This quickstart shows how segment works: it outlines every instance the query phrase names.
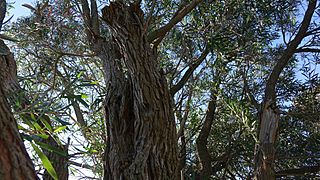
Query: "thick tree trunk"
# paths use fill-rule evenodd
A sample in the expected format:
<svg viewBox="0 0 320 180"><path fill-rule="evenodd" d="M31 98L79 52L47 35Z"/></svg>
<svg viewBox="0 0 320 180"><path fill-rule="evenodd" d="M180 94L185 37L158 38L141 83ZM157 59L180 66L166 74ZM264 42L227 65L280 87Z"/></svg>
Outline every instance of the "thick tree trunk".
<svg viewBox="0 0 320 180"><path fill-rule="evenodd" d="M3 180L31 180L38 179L34 170L33 164L26 150L22 140L19 133L16 122L12 114L4 92L4 86L3 79L1 76L0 83L0 179ZM5 50L3 40L0 46L1 51L0 62L7 62L7 56L9 52ZM5 71L4 67L0 68L1 74Z"/></svg>
<svg viewBox="0 0 320 180"><path fill-rule="evenodd" d="M99 56L104 62L105 74L107 86L107 92L105 104L106 121L106 125L108 133L108 141L106 155L105 179L142 179L146 180L151 179L178 179L178 165L176 135L175 123L171 105L171 101L169 92L165 77L161 72L157 60L157 55L151 49L146 37L143 25L143 14L139 6L134 4L126 5L119 2L111 2L110 6L103 8L103 18L112 30L112 41L104 43L103 51Z"/></svg>
<svg viewBox="0 0 320 180"><path fill-rule="evenodd" d="M14 59L13 55L3 41L0 41L1 49L3 52L2 57L3 61L0 62L0 69L1 71L0 76L2 81L3 87L3 92L6 99L8 99L11 106L15 111L20 111L31 105L23 90L20 86L17 79L17 70L16 63ZM44 153L50 160L57 173L59 180L68 180L68 156L62 156L54 152L47 151L46 149L43 149ZM40 139L41 142L52 146L64 152L67 154L68 150L58 144L54 139L50 137L51 138L45 139ZM31 113L25 113L21 116L23 120L29 121L34 121L39 118L36 114L36 118L32 118ZM49 180L54 179L48 174L46 170L43 177L44 180ZM43 115L42 118L47 120L46 121L51 124L49 116ZM39 125L41 126L42 124L39 119Z"/></svg>

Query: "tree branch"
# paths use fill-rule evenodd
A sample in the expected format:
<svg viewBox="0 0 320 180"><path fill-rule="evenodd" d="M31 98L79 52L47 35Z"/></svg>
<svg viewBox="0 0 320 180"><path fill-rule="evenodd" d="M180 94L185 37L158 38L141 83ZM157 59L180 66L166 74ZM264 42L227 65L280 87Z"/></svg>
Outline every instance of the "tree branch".
<svg viewBox="0 0 320 180"><path fill-rule="evenodd" d="M204 50L199 58L191 64L189 68L185 73L178 83L177 83L171 87L170 92L172 96L182 88L188 80L193 73L196 68L203 62L209 53L209 50L208 45L205 50Z"/></svg>
<svg viewBox="0 0 320 180"><path fill-rule="evenodd" d="M285 67L288 63L292 56L295 52L298 46L306 35L309 26L314 12L316 7L317 1L315 0L310 0L307 9L300 27L298 32L297 34L293 40L289 42L289 45L273 69L268 79L266 84L265 95L265 99L270 99L274 100L276 96L275 87L279 77L281 73Z"/></svg>
<svg viewBox="0 0 320 180"><path fill-rule="evenodd" d="M96 0L90 0L90 8L87 0L80 0L84 22L86 29L86 34L90 42L92 41L94 37L98 37L100 34L99 24L98 13L97 7Z"/></svg>
<svg viewBox="0 0 320 180"><path fill-rule="evenodd" d="M100 29L99 25L98 12L96 0L91 0L91 26L92 32L93 32L95 36L99 36L100 34L99 27Z"/></svg>
<svg viewBox="0 0 320 180"><path fill-rule="evenodd" d="M198 152L199 157L202 165L201 176L202 174L203 178L210 177L212 168L211 162L212 164L212 158L207 147L208 142L208 138L210 134L215 115L217 97L214 91L211 94L212 98L208 104L208 108L204 122L198 137L196 140L196 145Z"/></svg>
<svg viewBox="0 0 320 180"><path fill-rule="evenodd" d="M68 163L71 165L77 166L83 168L87 169L94 170L94 167L87 164L84 164L80 163L70 160L68 160Z"/></svg>
<svg viewBox="0 0 320 180"><path fill-rule="evenodd" d="M87 25L91 24L91 18L89 4L87 0L80 0L81 5L82 9L82 12L85 23Z"/></svg>
<svg viewBox="0 0 320 180"><path fill-rule="evenodd" d="M316 34L320 31L320 27L318 27L316 28L311 30L306 33L306 36L315 35Z"/></svg>
<svg viewBox="0 0 320 180"><path fill-rule="evenodd" d="M314 53L320 53L320 49L314 48L299 48L295 50L295 53L309 52Z"/></svg>
<svg viewBox="0 0 320 180"><path fill-rule="evenodd" d="M194 0L188 4L177 11L170 21L169 22L169 23L158 29L152 32L148 35L148 40L150 43L157 39L165 36L168 31L169 31L179 22L190 12L200 3L204 0Z"/></svg>
<svg viewBox="0 0 320 180"><path fill-rule="evenodd" d="M276 177L291 176L303 176L308 173L318 173L320 170L320 166L306 166L302 167L294 169L289 169L276 172Z"/></svg>
<svg viewBox="0 0 320 180"><path fill-rule="evenodd" d="M247 95L249 99L249 100L254 107L259 111L260 109L260 104L255 98L251 92L247 81L245 73L243 71L242 76L243 74L244 87Z"/></svg>
<svg viewBox="0 0 320 180"><path fill-rule="evenodd" d="M0 30L1 30L3 23L4 17L5 19L6 9L6 1L5 0L1 0L0 5Z"/></svg>

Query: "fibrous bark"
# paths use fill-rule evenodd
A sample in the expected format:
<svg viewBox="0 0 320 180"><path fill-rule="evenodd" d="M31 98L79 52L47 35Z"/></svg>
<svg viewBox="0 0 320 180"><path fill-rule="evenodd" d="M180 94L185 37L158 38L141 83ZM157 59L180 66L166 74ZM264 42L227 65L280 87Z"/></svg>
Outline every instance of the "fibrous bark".
<svg viewBox="0 0 320 180"><path fill-rule="evenodd" d="M38 178L34 170L33 164L26 150L21 137L20 136L17 126L17 124L11 112L10 107L6 98L4 89L6 84L2 82L5 80L0 76L0 138L0 179L7 180L17 179L30 180L38 179ZM0 54L0 58L1 64L7 63L8 57L12 57L12 55L5 45L2 40L0 46L1 51ZM0 66L0 70L1 74L7 72L6 66Z"/></svg>
<svg viewBox="0 0 320 180"><path fill-rule="evenodd" d="M144 14L140 7L141 1L130 1L116 0L112 2L102 10L102 18L108 26L110 30L110 36L106 37L102 36L100 30L96 0L80 0L82 13L86 30L86 34L91 48L102 61L104 68L105 79L107 86L107 93L105 101L105 110L107 138L105 156L105 179L178 179L178 171L179 167L177 153L176 132L171 99L165 76L159 66L157 56L157 46L161 41L167 32L199 4L204 0L194 0L181 7L167 24L157 30L147 34L148 20L144 21Z"/></svg>
<svg viewBox="0 0 320 180"><path fill-rule="evenodd" d="M3 92L5 97L9 102L14 111L19 111L27 109L31 104L23 89L19 85L17 77L17 67L13 55L3 41L0 41L1 49L5 54L1 57L5 60L0 62L1 71L0 76L2 81L3 87ZM48 158L51 162L57 173L59 180L67 180L69 175L68 172L68 156L62 156L54 152L49 151L43 148L44 153ZM26 112L21 114L21 118L25 121L29 122L36 121L40 126L45 127L40 120L40 118L44 119L51 125L50 119L47 115L43 115L40 117L37 115L32 114L32 112ZM61 146L51 137L47 139L39 139L38 141L49 145L56 148L63 152L67 154L68 150ZM44 180L51 180L53 179L46 170L43 177Z"/></svg>
<svg viewBox="0 0 320 180"><path fill-rule="evenodd" d="M103 18L110 28L112 36L111 41L105 44L104 52L100 59L106 60L105 65L105 76L108 89L105 104L106 122L106 126L108 130L108 141L106 155L106 164L105 179L178 179L178 163L177 154L176 131L170 96L166 80L159 67L156 53L152 51L143 28L143 13L138 4L133 4L127 5L120 2L111 2L109 6L103 9Z"/></svg>

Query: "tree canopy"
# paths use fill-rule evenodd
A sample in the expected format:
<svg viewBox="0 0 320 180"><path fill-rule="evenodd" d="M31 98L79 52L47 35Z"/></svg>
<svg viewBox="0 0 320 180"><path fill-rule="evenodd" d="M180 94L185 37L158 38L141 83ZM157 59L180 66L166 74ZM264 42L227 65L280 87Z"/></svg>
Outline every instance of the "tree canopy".
<svg viewBox="0 0 320 180"><path fill-rule="evenodd" d="M9 134L0 138L0 149L7 146L2 138L18 137L22 154L30 169L43 179L67 179L73 177L80 179L262 179L320 178L320 38L320 3L316 0L232 0L226 1L204 0L143 0L96 0L40 0L22 5L31 13L12 22L6 9L15 7L11 3L1 0L0 67L0 100L4 107L0 108L0 129L6 129L7 117L17 123ZM1 174L6 169L4 157L0 162L0 180L9 177ZM14 115L6 115L10 108Z"/></svg>

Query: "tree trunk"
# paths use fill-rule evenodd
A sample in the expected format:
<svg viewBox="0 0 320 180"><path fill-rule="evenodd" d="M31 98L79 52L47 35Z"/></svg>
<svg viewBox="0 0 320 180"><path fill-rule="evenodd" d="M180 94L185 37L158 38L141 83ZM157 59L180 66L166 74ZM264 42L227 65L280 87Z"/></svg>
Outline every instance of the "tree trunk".
<svg viewBox="0 0 320 180"><path fill-rule="evenodd" d="M170 96L165 77L161 72L157 60L157 54L151 49L143 28L143 13L138 5L132 4L128 5L118 2L111 2L110 5L103 9L103 18L111 28L112 32L112 40L104 43L102 50L98 54L104 62L104 68L107 86L107 92L105 103L106 124L108 135L108 141L106 153L105 175L104 179L126 179L130 180L139 179L178 179L178 165L176 135L175 125Z"/></svg>
<svg viewBox="0 0 320 180"><path fill-rule="evenodd" d="M48 158L52 164L58 176L58 180L68 180L69 176L68 165L68 160L69 160L67 155L68 153L68 145L60 145L51 137L47 138L49 139L43 139L43 141L42 142L56 148L57 149L62 152L66 153L66 156L63 156L51 151L49 151L43 148L42 149L44 153ZM47 172L49 171L45 171L43 176L43 180L54 180L54 178Z"/></svg>
<svg viewBox="0 0 320 180"><path fill-rule="evenodd" d="M289 42L287 47L278 60L268 78L266 84L262 109L260 112L260 118L259 141L256 145L255 154L255 170L254 179L264 180L266 179L270 180L275 179L275 174L273 166L274 166L275 146L279 120L280 116L276 101L277 100L276 91L276 86L280 75L289 62L296 50L299 45L306 36L314 12L317 4L317 0L310 0L306 12L297 32L296 36Z"/></svg>
<svg viewBox="0 0 320 180"><path fill-rule="evenodd" d="M6 99L8 99L11 106L15 111L20 111L26 108L31 104L28 98L23 90L20 86L17 79L17 70L16 63L12 54L7 46L6 46L2 40L0 43L3 53L2 56L3 61L0 62L0 71L1 69L0 77L2 81L3 88L3 92ZM44 154L46 155L51 162L57 173L59 180L68 180L68 166L67 164L68 160L68 156L62 156L54 152L47 151L46 149L43 149ZM47 139L40 139L41 142L52 146L61 151L68 153L68 149L61 147L51 136ZM41 118L36 115L34 116L37 118L32 118L31 113L25 113L21 115L21 118L26 121L32 121L39 120L39 125L43 127L42 123L39 119ZM51 180L53 179L46 170L43 177L44 180ZM40 117L44 119L51 125L50 118L46 115L42 115L44 116Z"/></svg>
<svg viewBox="0 0 320 180"><path fill-rule="evenodd" d="M275 179L274 166L275 148L275 144L277 135L279 118L280 118L279 110L276 107L271 101L268 101L264 104L260 119L259 144L256 145L255 158L255 163L256 167L255 171L256 175L254 179L263 180Z"/></svg>
<svg viewBox="0 0 320 180"><path fill-rule="evenodd" d="M108 135L106 155L105 174L105 179L146 179L178 179L178 165L176 135L175 125L170 96L165 77L161 72L157 59L157 54L150 47L143 26L143 13L138 5L134 4L126 5L120 2L111 2L110 5L103 9L103 18L107 23L111 29L112 36L110 42L105 42L103 47L103 52L99 54L100 58L104 61L104 67L107 86L107 93L105 103L106 124Z"/></svg>
<svg viewBox="0 0 320 180"><path fill-rule="evenodd" d="M0 87L0 148L0 179L5 180L33 180L38 178L34 170L33 164L26 150L22 140L19 133L16 122L12 114L4 92L4 86L3 79L1 76ZM7 56L9 52L5 50L7 48L3 46L4 44L2 40L0 46L1 51L0 62L7 62ZM2 74L5 70L5 67L1 66L0 70Z"/></svg>

